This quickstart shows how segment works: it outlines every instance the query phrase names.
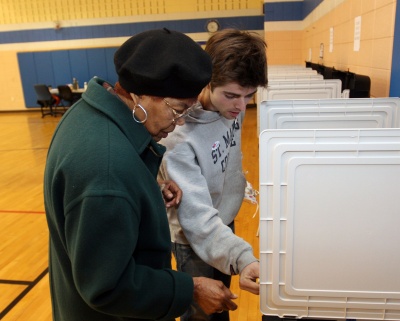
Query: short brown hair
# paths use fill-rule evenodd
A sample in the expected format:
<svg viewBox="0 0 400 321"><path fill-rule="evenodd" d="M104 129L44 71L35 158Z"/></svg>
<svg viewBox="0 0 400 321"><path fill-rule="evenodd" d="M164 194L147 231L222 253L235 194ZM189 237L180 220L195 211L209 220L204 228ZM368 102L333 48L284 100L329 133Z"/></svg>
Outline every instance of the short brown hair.
<svg viewBox="0 0 400 321"><path fill-rule="evenodd" d="M266 50L267 46L264 40L255 32L244 31L235 29L224 29L212 35L207 42L204 50L211 56L213 68L211 83L211 91L216 87L223 86L228 83L234 82L243 87L251 87L266 86L268 82L267 71L267 63Z"/></svg>

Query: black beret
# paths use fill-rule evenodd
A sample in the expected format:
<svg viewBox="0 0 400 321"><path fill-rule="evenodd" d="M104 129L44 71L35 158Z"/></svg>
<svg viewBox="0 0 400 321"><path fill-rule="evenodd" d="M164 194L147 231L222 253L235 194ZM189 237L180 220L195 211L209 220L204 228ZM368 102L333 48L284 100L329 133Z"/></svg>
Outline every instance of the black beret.
<svg viewBox="0 0 400 321"><path fill-rule="evenodd" d="M116 52L114 56L114 62L120 85L129 92L139 95L147 95L163 97L182 98L189 98L196 97L209 82L211 78L212 70L211 58L198 44L185 34L164 28L164 29L146 31L133 36L124 43Z"/></svg>

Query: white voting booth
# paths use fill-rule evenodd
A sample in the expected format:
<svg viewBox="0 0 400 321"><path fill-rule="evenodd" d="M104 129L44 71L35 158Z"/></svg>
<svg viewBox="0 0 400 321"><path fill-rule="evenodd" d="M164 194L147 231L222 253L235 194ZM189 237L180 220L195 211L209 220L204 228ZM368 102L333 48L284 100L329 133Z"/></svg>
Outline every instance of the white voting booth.
<svg viewBox="0 0 400 321"><path fill-rule="evenodd" d="M259 87L257 91L260 103L262 101L289 99L316 99L337 98L341 98L341 80L337 79L333 79L323 80L324 79L316 80L298 79L296 80L269 80L268 87Z"/></svg>
<svg viewBox="0 0 400 321"><path fill-rule="evenodd" d="M282 68L278 69L268 69L268 76L269 78L273 78L276 75L284 74L299 75L316 75L317 73L317 71L310 68L294 69L285 69Z"/></svg>
<svg viewBox="0 0 400 321"><path fill-rule="evenodd" d="M286 99L284 100L295 99L321 99L338 98L342 97L341 88L341 80L337 79L330 79L326 80L320 79L299 79L291 80L285 79L287 80L270 80L267 87L259 87L257 91L257 96L258 108L257 112L258 116L257 122L258 130L260 127L259 121L260 117L260 103L264 101L279 100Z"/></svg>
<svg viewBox="0 0 400 321"><path fill-rule="evenodd" d="M294 64L290 64L288 65L268 65L268 71L275 71L288 70L292 71L293 70L306 70L313 69L310 67L305 67L304 65Z"/></svg>
<svg viewBox="0 0 400 321"><path fill-rule="evenodd" d="M379 98L371 99L367 98L353 99L348 98L346 99L315 99L293 100L280 100L262 101L259 106L259 115L260 133L266 129L305 129L338 128L400 128L400 102L399 98Z"/></svg>
<svg viewBox="0 0 400 321"><path fill-rule="evenodd" d="M312 80L323 80L323 76L319 74L315 73L292 73L288 72L286 73L282 73L268 74L268 77L269 81L272 80L292 80L290 81L297 80L305 79Z"/></svg>
<svg viewBox="0 0 400 321"><path fill-rule="evenodd" d="M259 141L260 157L260 309L264 316L290 318L400 320L400 131L399 124L400 99L396 98L380 99L332 99L316 101L270 101L260 103L260 122L261 132Z"/></svg>

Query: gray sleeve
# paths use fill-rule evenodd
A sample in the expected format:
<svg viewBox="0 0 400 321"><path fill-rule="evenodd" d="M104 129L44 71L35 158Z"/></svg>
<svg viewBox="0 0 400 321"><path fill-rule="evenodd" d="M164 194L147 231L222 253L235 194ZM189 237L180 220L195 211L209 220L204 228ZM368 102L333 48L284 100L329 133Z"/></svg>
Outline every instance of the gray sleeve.
<svg viewBox="0 0 400 321"><path fill-rule="evenodd" d="M206 180L202 174L200 166L197 164L195 154L188 145L183 143L169 151L165 155L163 161L163 168L168 174L168 178L174 180L183 191L183 198L178 210L178 216L179 222L184 231L186 237L193 249L202 260L224 273L229 274L238 274L247 265L258 260L254 257L252 247L241 238L235 235L227 225L231 222L223 222L219 215L218 210L214 208Z"/></svg>

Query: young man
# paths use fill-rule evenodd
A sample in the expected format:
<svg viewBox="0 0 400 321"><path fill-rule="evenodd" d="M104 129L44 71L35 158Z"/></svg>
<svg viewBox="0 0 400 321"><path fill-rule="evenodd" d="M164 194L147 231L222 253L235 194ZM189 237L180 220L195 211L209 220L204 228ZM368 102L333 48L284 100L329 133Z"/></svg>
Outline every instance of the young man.
<svg viewBox="0 0 400 321"><path fill-rule="evenodd" d="M211 56L213 67L212 79L199 96L199 106L185 118L186 124L177 129L161 142L167 147L160 173L161 178L174 180L183 191L183 198L178 208L170 208L168 213L174 254L177 262L177 268L194 276L205 276L223 281L229 288L231 275L240 274L240 287L255 294L259 294L259 285L255 282L259 275L259 264L250 245L234 234L234 220L242 204L246 183L242 168L241 137L242 122L246 106L257 90L257 86L267 86L266 44L258 35L248 32L231 29L227 29L216 33L207 42L205 50ZM198 320L229 320L229 311L221 311L209 317L195 304L181 316L181 321Z"/></svg>

